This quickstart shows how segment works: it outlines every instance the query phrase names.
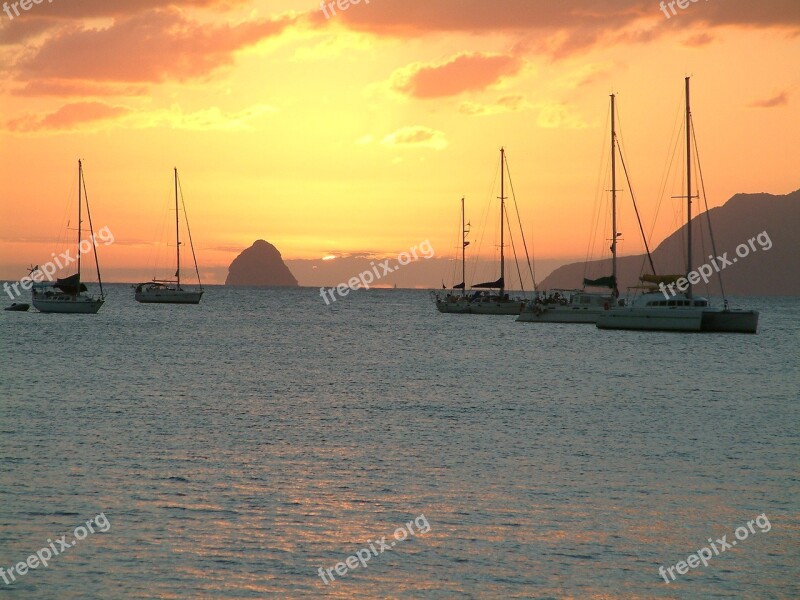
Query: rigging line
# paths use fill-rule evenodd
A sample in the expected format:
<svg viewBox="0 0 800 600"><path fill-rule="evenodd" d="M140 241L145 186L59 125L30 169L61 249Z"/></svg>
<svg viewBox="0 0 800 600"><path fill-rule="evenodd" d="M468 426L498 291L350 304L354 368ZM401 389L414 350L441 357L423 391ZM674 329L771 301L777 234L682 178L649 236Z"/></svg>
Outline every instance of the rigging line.
<svg viewBox="0 0 800 600"><path fill-rule="evenodd" d="M61 227L55 239L56 246L54 249L56 252L68 246L67 238L71 236L69 235L70 227L70 217L73 213L73 207L72 202L74 199L74 191L78 183L77 180L71 177L69 191L67 195L67 200L63 203L64 209L60 223Z"/></svg>
<svg viewBox="0 0 800 600"><path fill-rule="evenodd" d="M454 257L452 261L450 261L451 267L451 279L452 283L450 287L453 291L456 279L456 270L458 266L460 250L454 254ZM461 217L459 214L459 231L461 228ZM457 245L454 243L451 247L451 249L455 250ZM463 241L463 233L460 235Z"/></svg>
<svg viewBox="0 0 800 600"><path fill-rule="evenodd" d="M599 161L600 167L597 177L594 195L594 209L590 223L590 234L588 238L586 255L584 262L584 280L587 276L588 272L589 261L593 258L595 250L597 233L601 214L605 212L607 201L604 203L603 199L605 195L603 189L607 180L608 166L609 162L606 158L606 151L607 141L605 137L603 139L603 147ZM606 131L609 122L610 108L606 120Z"/></svg>
<svg viewBox="0 0 800 600"><path fill-rule="evenodd" d="M458 266L458 253L454 253L454 259L451 264L452 268L451 273L451 290L455 290L454 289L456 278L456 273ZM462 229L460 224L461 222L461 218L459 215L459 229ZM457 244L455 244L451 247L455 250ZM461 237L463 241L463 233L461 233Z"/></svg>
<svg viewBox="0 0 800 600"><path fill-rule="evenodd" d="M513 235L511 228L510 220L508 216L508 212L507 207L504 207L505 218L508 225L508 231L509 237L511 241L512 251L514 255L514 261L518 274L520 285L521 290L524 294L525 291L520 268L519 267L519 262L517 259L516 249L515 247Z"/></svg>
<svg viewBox="0 0 800 600"><path fill-rule="evenodd" d="M512 195L520 229L522 239L530 274L531 274L534 292L538 289L535 276L534 268L530 259L521 219L510 170L508 163L507 152L505 155L505 164ZM509 233L511 229L511 226L509 222ZM520 283L522 281L520 275Z"/></svg>
<svg viewBox="0 0 800 600"><path fill-rule="evenodd" d="M682 260L682 264L687 264L687 228L682 225L688 222L688 212L686 212L686 202L679 202L679 217L677 223L673 223L673 227L681 232L681 238L683 243L681 244ZM686 182L689 174L687 169L685 151L681 161L681 182ZM682 143L681 148L685 147ZM683 131L686 133L684 127Z"/></svg>
<svg viewBox="0 0 800 600"><path fill-rule="evenodd" d="M692 138L694 142L695 152L695 156L697 163L703 197L704 203L706 210L706 218L708 225L711 244L715 258L717 255L717 251L711 223L710 212L708 206L706 191L705 189L702 168L699 155L699 151L696 136L695 128L693 119L690 117L691 130ZM720 286L720 290L724 301L727 300L724 290L722 274L721 270L717 270L717 274Z"/></svg>
<svg viewBox="0 0 800 600"><path fill-rule="evenodd" d="M635 197L624 158L620 152L620 160L623 168L633 204L640 230L642 236L650 266L655 276L656 273L653 262L652 257L642 224Z"/></svg>
<svg viewBox="0 0 800 600"><path fill-rule="evenodd" d="M158 242L149 242L148 268L153 272L153 279L159 276L159 268L162 263L162 256L164 252L164 247L168 247L168 242L164 242L167 239L165 234L166 228L167 218L171 212L171 208L161 212L162 219L160 227L154 226L157 227L153 233L151 240L158 240ZM164 280L169 277L161 275ZM164 243L162 248L162 242Z"/></svg>
<svg viewBox="0 0 800 600"><path fill-rule="evenodd" d="M178 186L180 194L181 202L183 207L184 213L184 219L186 223L190 246L195 266L195 270L197 275L198 280L198 284L202 292L202 285L200 277L198 264L196 258L195 251L193 245L192 237L189 223L188 219L188 215L185 206L185 202L179 176L178 176L176 171L176 177L178 181Z"/></svg>
<svg viewBox="0 0 800 600"><path fill-rule="evenodd" d="M702 256L706 256L705 236L700 221L701 216L698 209L697 219L698 223L698 227L700 236L700 244L702 251ZM692 173L695 181L698 181L698 165L696 163L692 165L693 167ZM710 294L711 292L710 282L704 282L704 285L706 294ZM698 200L699 198L699 190L698 192Z"/></svg>
<svg viewBox="0 0 800 600"><path fill-rule="evenodd" d="M500 167L496 166L492 183L489 192L489 201L484 210L482 221L481 234L478 240L478 247L472 260L472 265L471 280L476 281L479 269L480 253L482 249L484 238L486 234L490 209L492 208L492 198L497 181Z"/></svg>
<svg viewBox="0 0 800 600"><path fill-rule="evenodd" d="M649 235L652 240L655 228L666 191L669 177L677 152L677 148L680 138L680 133L682 130L683 116L682 105L682 101L676 102L676 112L673 121L673 129L667 147L667 160L665 160L665 167L662 173L657 197L658 199Z"/></svg>
<svg viewBox="0 0 800 600"><path fill-rule="evenodd" d="M90 232L97 273L101 299L104 299L104 294L100 270L99 263L99 259L97 253L92 220L90 210L88 196L85 183L85 178L82 177L82 185L84 194L84 198L86 205L86 209L90 227ZM78 291L80 294L80 286Z"/></svg>

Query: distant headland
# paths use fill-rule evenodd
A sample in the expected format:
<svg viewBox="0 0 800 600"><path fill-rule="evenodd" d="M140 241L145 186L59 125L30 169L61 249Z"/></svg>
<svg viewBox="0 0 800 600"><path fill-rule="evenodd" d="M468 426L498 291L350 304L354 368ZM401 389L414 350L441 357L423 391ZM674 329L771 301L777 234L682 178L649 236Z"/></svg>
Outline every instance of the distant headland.
<svg viewBox="0 0 800 600"><path fill-rule="evenodd" d="M800 246L798 242L797 227L800 222L800 189L786 195L775 195L764 193L734 195L724 205L709 210L714 230L716 246L719 253L726 251L736 264L723 271L725 292L732 295L781 296L800 296L800 280L797 276L800 265ZM586 263L581 262L564 265L554 271L539 284L541 289L565 288L570 289L579 287L585 275L595 276L610 271L610 259ZM665 239L653 252L654 263L661 274L685 272L685 242L687 233L685 225ZM694 268L708 261L711 245L707 227L708 214L702 213L693 219L693 244L696 249ZM620 289L636 285L645 259L642 255L622 256L618 261ZM771 242L741 261L736 256L735 249L762 232ZM720 294L719 284L714 278L709 293Z"/></svg>

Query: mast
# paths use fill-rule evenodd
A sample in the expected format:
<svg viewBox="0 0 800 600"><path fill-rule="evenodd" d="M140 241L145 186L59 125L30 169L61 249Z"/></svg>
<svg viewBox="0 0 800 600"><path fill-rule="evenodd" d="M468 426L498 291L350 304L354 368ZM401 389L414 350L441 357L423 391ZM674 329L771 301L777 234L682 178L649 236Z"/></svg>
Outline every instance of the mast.
<svg viewBox="0 0 800 600"><path fill-rule="evenodd" d="M461 202L462 224L462 292L462 296L466 296L465 268L465 249L467 244L466 239L465 212L465 199L466 198L462 197Z"/></svg>
<svg viewBox="0 0 800 600"><path fill-rule="evenodd" d="M81 255L80 246L82 239L82 233L81 220L82 216L81 212L82 196L82 183L83 179L82 162L79 158L78 164L79 168L78 181L78 226L78 249L77 253L78 275L78 279L77 290L79 295L81 282L80 278L81 270Z"/></svg>
<svg viewBox="0 0 800 600"><path fill-rule="evenodd" d="M504 296L504 213L504 202L505 198L504 193L504 172L505 156L504 147L501 147L501 174L500 219L500 291L500 297Z"/></svg>
<svg viewBox="0 0 800 600"><path fill-rule="evenodd" d="M611 94L611 176L612 198L612 242L611 246L612 258L612 267L613 291L614 297L618 297L617 276L617 239L618 235L617 231L616 186L616 150L615 127L615 94Z"/></svg>
<svg viewBox="0 0 800 600"><path fill-rule="evenodd" d="M176 274L177 282L177 287L180 291L180 248L179 225L178 200L178 177L177 168L174 169L175 204L176 218L176 244L177 266Z"/></svg>
<svg viewBox="0 0 800 600"><path fill-rule="evenodd" d="M692 228L691 223L692 217L691 213L692 205L691 168L692 167L691 154L691 121L690 98L690 77L686 76L685 81L686 109L686 153L687 163L686 167L687 171L687 267L687 274L692 271ZM689 281L686 294L688 298L692 298L692 285Z"/></svg>

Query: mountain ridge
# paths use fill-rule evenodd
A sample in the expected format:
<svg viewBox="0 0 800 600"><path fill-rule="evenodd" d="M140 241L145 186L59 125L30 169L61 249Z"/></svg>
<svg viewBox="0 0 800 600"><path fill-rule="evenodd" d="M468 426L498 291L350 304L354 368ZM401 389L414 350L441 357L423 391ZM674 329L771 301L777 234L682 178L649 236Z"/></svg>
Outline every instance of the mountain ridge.
<svg viewBox="0 0 800 600"><path fill-rule="evenodd" d="M706 219L711 219L718 255L737 260L722 270L724 291L729 295L800 296L800 243L797 231L800 226L800 188L788 194L778 195L767 193L737 193L722 205L692 218L693 268L711 262L712 247ZM581 288L584 276L594 278L611 273L611 258L576 263L560 266L540 283L540 289L564 288L568 289ZM651 253L658 274L684 273L686 269L686 240L687 226L683 225L660 243ZM618 279L620 292L638 284L638 277L647 258L644 254L618 257ZM708 286L699 286L703 293L717 295L721 293L718 279L715 275ZM761 239L770 243L748 245L750 240L765 232ZM750 249L745 256L737 256L736 249L743 244Z"/></svg>

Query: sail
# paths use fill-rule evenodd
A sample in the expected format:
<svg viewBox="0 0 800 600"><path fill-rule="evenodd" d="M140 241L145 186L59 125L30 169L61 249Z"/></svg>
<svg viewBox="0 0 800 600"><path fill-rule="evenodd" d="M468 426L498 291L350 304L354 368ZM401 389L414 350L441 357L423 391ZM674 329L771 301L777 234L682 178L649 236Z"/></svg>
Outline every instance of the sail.
<svg viewBox="0 0 800 600"><path fill-rule="evenodd" d="M660 284L668 284L676 282L679 279L685 276L680 274L662 275L655 275L643 274L639 279L643 282L647 283Z"/></svg>
<svg viewBox="0 0 800 600"><path fill-rule="evenodd" d="M472 286L473 288L488 289L497 289L504 288L504 278L502 277L496 281L492 282L488 282L477 284Z"/></svg>
<svg viewBox="0 0 800 600"><path fill-rule="evenodd" d="M584 278L583 283L584 286L602 287L606 287L612 289L616 289L616 280L614 276L607 276L592 280Z"/></svg>
<svg viewBox="0 0 800 600"><path fill-rule="evenodd" d="M59 278L53 285L64 293L66 294L75 295L87 291L87 287L82 283L80 281L80 274L78 273L66 278Z"/></svg>

